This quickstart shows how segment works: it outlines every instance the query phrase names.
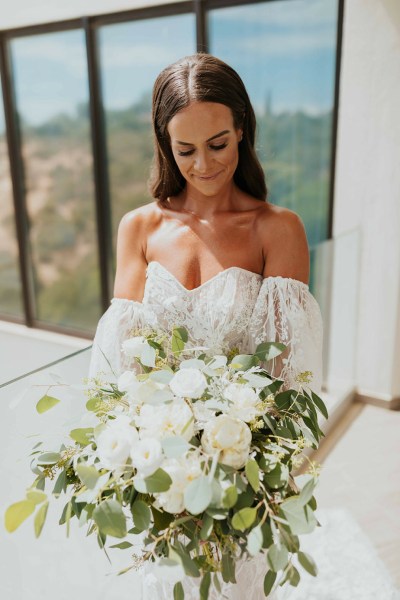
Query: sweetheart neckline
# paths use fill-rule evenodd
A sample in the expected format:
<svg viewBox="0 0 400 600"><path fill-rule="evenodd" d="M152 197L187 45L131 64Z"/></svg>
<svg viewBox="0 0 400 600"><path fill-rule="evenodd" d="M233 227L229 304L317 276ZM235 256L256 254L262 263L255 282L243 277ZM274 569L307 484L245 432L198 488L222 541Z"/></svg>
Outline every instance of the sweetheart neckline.
<svg viewBox="0 0 400 600"><path fill-rule="evenodd" d="M308 291L309 291L309 285L297 279L281 276L271 276L263 277L262 275L237 266L232 266L221 271L211 278L199 286L190 290L183 285L167 268L157 261L152 260L148 262L146 269L146 278L149 267L152 263L158 264L182 289L188 293L194 292L219 276L223 273L233 269L240 270L261 278L262 278L261 287L268 282L276 281L287 282L292 282ZM127 302L142 307L144 306L144 302L130 299L113 296L111 299L111 303L115 302L119 304Z"/></svg>
<svg viewBox="0 0 400 600"><path fill-rule="evenodd" d="M177 277L172 273L163 265L159 261L153 260L147 264L146 271L146 275L148 270L151 265L158 265L164 271L182 288L189 293L194 292L202 288L211 282L216 279L224 273L228 272L234 269L238 270L243 271L249 274L263 279L263 275L238 266L231 266L220 271L209 279L198 286L194 288L190 289L183 285Z"/></svg>

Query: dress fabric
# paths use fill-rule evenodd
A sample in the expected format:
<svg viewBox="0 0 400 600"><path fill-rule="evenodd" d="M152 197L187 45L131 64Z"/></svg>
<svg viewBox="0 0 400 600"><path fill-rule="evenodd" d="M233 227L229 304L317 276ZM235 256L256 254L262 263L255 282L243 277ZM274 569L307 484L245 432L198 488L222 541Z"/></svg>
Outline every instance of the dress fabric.
<svg viewBox="0 0 400 600"><path fill-rule="evenodd" d="M145 290L142 302L113 297L110 306L99 321L94 339L89 372L90 378L102 373L105 378L116 381L120 373L133 366L120 350L122 342L134 334L134 330L146 325L168 329L176 325L187 327L189 335L188 346L204 346L214 353L223 353L236 346L240 353L253 352L259 343L267 341L282 342L288 347L283 354L265 365L268 371L285 382L281 388L297 387L295 376L302 371L312 371L310 386L318 395L321 391L323 326L319 305L306 284L298 280L284 277L266 277L239 267L229 267L196 288L189 290L159 262L153 260L147 265ZM400 598L383 564L377 557L371 544L346 510L317 510L317 517L323 527L318 527L313 533L301 538L301 547L312 555L319 569L318 578L311 577L298 565L302 580L298 587L280 587L267 597L273 600L396 600ZM253 558L239 561L236 570L236 584L222 584L221 593L210 592L210 600L224 599L235 600L260 600L264 598L263 581L267 568L265 555L260 554ZM151 562L141 568L141 599L146 600L171 600L173 596L173 584L159 581L152 572ZM184 581L185 598L192 600L199 599L199 582L187 576ZM136 551L140 554L140 537Z"/></svg>

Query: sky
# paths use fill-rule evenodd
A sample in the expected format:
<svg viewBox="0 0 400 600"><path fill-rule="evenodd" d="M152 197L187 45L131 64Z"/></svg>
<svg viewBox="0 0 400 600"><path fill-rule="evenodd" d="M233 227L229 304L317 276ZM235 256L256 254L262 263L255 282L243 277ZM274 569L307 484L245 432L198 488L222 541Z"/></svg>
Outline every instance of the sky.
<svg viewBox="0 0 400 600"><path fill-rule="evenodd" d="M233 66L242 77L257 111L263 111L269 96L273 113L301 110L309 114L317 115L331 110L333 103L336 43L337 0L278 0L273 2L214 10L209 12L210 52ZM195 52L195 24L193 14L104 26L99 30L100 58L104 104L107 109L122 109L130 106L151 90L155 78L161 69L182 56ZM57 33L44 34L11 40L11 51L18 110L29 123L37 125L62 112L73 115L77 104L88 101L88 89L84 34L82 29ZM0 107L0 132L4 130L4 118Z"/></svg>

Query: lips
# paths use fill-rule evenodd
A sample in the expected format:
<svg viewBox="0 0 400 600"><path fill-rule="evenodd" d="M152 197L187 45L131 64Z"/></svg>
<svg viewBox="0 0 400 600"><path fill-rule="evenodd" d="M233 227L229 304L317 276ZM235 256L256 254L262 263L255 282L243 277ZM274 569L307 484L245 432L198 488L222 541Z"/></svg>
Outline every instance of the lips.
<svg viewBox="0 0 400 600"><path fill-rule="evenodd" d="M197 176L200 180L205 181L210 181L215 179L221 172L219 172L213 175L207 176Z"/></svg>

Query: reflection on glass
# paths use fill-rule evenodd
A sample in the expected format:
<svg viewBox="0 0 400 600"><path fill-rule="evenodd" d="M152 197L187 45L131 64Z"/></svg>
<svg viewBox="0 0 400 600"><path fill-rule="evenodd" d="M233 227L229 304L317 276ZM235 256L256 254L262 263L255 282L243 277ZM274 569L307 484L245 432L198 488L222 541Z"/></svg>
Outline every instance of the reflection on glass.
<svg viewBox="0 0 400 600"><path fill-rule="evenodd" d="M272 203L285 206L301 214L306 226L309 244L314 245L327 237L332 126L334 94L337 15L337 0L279 0L272 2L212 10L209 14L210 38L210 51L237 69L247 87L257 115L258 127L258 152L265 170Z"/></svg>
<svg viewBox="0 0 400 600"><path fill-rule="evenodd" d="M18 248L16 235L13 204L12 197L12 187L10 174L7 142L6 137L3 107L2 89L0 84L0 313L13 315L22 318L21 287L18 264Z"/></svg>
<svg viewBox="0 0 400 600"><path fill-rule="evenodd" d="M99 277L97 258L95 211L88 106L88 91L84 34L80 29L64 32L17 38L11 44L15 91L21 131L28 213L31 225L30 234L38 320L67 327L89 330L96 324L100 311Z"/></svg>
<svg viewBox="0 0 400 600"><path fill-rule="evenodd" d="M155 78L162 69L181 57L195 52L195 20L193 14L188 14L106 26L100 29L100 41L103 93L106 122L110 186L112 205L113 235L113 249L116 245L116 234L119 222L123 214L137 207L153 200L147 190L147 182L149 177L153 148L151 128L151 92Z"/></svg>

